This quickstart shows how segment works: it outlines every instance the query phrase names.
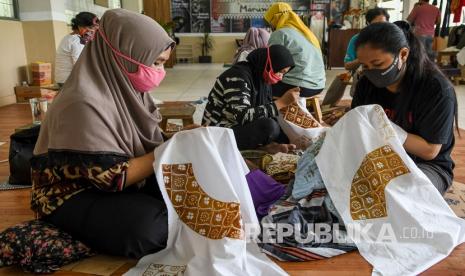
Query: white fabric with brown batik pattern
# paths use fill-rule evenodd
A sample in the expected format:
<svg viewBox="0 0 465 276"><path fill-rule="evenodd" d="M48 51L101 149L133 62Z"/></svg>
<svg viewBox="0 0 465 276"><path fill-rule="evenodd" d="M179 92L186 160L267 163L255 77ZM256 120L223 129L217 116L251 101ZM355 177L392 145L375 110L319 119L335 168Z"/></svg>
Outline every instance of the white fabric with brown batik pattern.
<svg viewBox="0 0 465 276"><path fill-rule="evenodd" d="M260 228L246 179L248 169L237 147L233 132L229 129L216 127L207 127L177 133L168 141L155 150L154 171L168 211L168 239L166 249L154 254L146 256L140 260L136 267L132 268L126 275L196 275L287 275L282 269L264 255L253 240L258 235Z"/></svg>
<svg viewBox="0 0 465 276"><path fill-rule="evenodd" d="M331 130L327 131L324 143L316 159L321 175L330 196L348 231L350 239L354 241L363 257L374 266L373 275L416 275L443 259L459 244L465 241L465 221L456 216L430 181L407 154L403 147L407 134L389 121L382 108L378 105L359 106L347 113Z"/></svg>
<svg viewBox="0 0 465 276"><path fill-rule="evenodd" d="M240 214L240 204L235 202L224 202L213 198L203 191L195 178L191 162L186 164L162 165L164 182L167 193L180 219L188 226L197 233L210 239L221 239L227 237L234 239L239 239L243 238Z"/></svg>
<svg viewBox="0 0 465 276"><path fill-rule="evenodd" d="M315 140L326 131L326 128L321 125L311 114L303 105L302 107L300 102L298 103L292 104L285 108L280 111L280 115L278 117L278 122L281 128L286 135L289 139L291 143L296 145L298 149L302 149L304 150Z"/></svg>

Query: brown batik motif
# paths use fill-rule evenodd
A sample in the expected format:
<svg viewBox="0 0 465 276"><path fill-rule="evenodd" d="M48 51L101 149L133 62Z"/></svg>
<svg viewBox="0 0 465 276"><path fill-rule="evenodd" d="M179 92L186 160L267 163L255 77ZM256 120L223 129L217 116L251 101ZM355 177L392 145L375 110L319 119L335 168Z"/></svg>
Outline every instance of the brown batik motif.
<svg viewBox="0 0 465 276"><path fill-rule="evenodd" d="M182 164L162 165L164 182L169 197L178 215L183 222L193 230L201 235L211 239L221 239L227 237L235 239L243 239L243 234L241 224L240 204L235 202L224 202L214 199L202 190L194 175L191 163Z"/></svg>
<svg viewBox="0 0 465 276"><path fill-rule="evenodd" d="M143 276L183 276L185 271L187 266L183 265L174 266L172 265L154 264L150 264L147 268L142 275Z"/></svg>
<svg viewBox="0 0 465 276"><path fill-rule="evenodd" d="M405 164L400 157L388 144L369 153L364 159L361 165L357 171L352 181L350 196L350 211L353 220L361 220L387 217L387 212L385 193L385 188L392 179L410 172Z"/></svg>
<svg viewBox="0 0 465 276"><path fill-rule="evenodd" d="M294 103L285 108L281 111L285 120L303 128L316 128L321 126L313 117L312 115L308 113L303 111L298 104Z"/></svg>

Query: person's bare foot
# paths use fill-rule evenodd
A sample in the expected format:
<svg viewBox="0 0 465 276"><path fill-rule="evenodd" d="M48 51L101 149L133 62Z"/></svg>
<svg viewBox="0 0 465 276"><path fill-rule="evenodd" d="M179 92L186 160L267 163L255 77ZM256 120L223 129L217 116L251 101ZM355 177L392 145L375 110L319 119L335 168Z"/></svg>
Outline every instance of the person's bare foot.
<svg viewBox="0 0 465 276"><path fill-rule="evenodd" d="M258 149L263 150L271 154L275 154L279 152L286 153L287 153L296 149L296 145L292 144L280 144L273 142L269 144L261 147Z"/></svg>

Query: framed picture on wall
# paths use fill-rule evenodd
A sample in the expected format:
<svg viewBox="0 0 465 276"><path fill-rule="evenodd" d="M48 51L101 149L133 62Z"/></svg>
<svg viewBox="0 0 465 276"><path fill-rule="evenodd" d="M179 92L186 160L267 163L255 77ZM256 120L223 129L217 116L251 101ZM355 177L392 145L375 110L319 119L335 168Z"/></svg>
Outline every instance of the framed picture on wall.
<svg viewBox="0 0 465 276"><path fill-rule="evenodd" d="M100 6L107 8L113 9L117 8L121 8L122 7L121 2L121 0L94 0L94 4Z"/></svg>
<svg viewBox="0 0 465 276"><path fill-rule="evenodd" d="M109 8L109 0L94 0L94 4L100 6L104 7Z"/></svg>

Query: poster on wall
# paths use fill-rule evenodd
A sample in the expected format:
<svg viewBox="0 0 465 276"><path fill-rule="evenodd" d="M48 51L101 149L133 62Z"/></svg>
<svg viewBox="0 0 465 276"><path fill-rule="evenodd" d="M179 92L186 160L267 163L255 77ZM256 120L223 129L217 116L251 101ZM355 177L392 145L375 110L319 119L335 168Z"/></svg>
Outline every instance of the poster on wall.
<svg viewBox="0 0 465 276"><path fill-rule="evenodd" d="M201 33L210 32L210 0L191 0L191 32L196 33Z"/></svg>
<svg viewBox="0 0 465 276"><path fill-rule="evenodd" d="M274 1L267 0L263 1L251 0L243 0L239 1L229 0L211 0L211 28L212 32L246 32L251 27L264 27L265 23L263 19L264 14ZM308 14L309 4L310 6L310 0L292 0L290 1L283 1L290 4L294 10L299 14Z"/></svg>
<svg viewBox="0 0 465 276"><path fill-rule="evenodd" d="M251 27L264 27L265 23L263 19L264 14L276 0L176 0L172 0L172 17L176 24L175 32L180 33L200 33L207 32L218 33L245 32ZM350 0L289 0L284 2L289 3L297 14L305 18L316 16L322 20L329 15L329 24L342 24L343 20L343 13L350 7Z"/></svg>
<svg viewBox="0 0 465 276"><path fill-rule="evenodd" d="M190 33L191 31L190 7L190 0L172 0L172 19L175 23L175 30L173 30L177 33Z"/></svg>

